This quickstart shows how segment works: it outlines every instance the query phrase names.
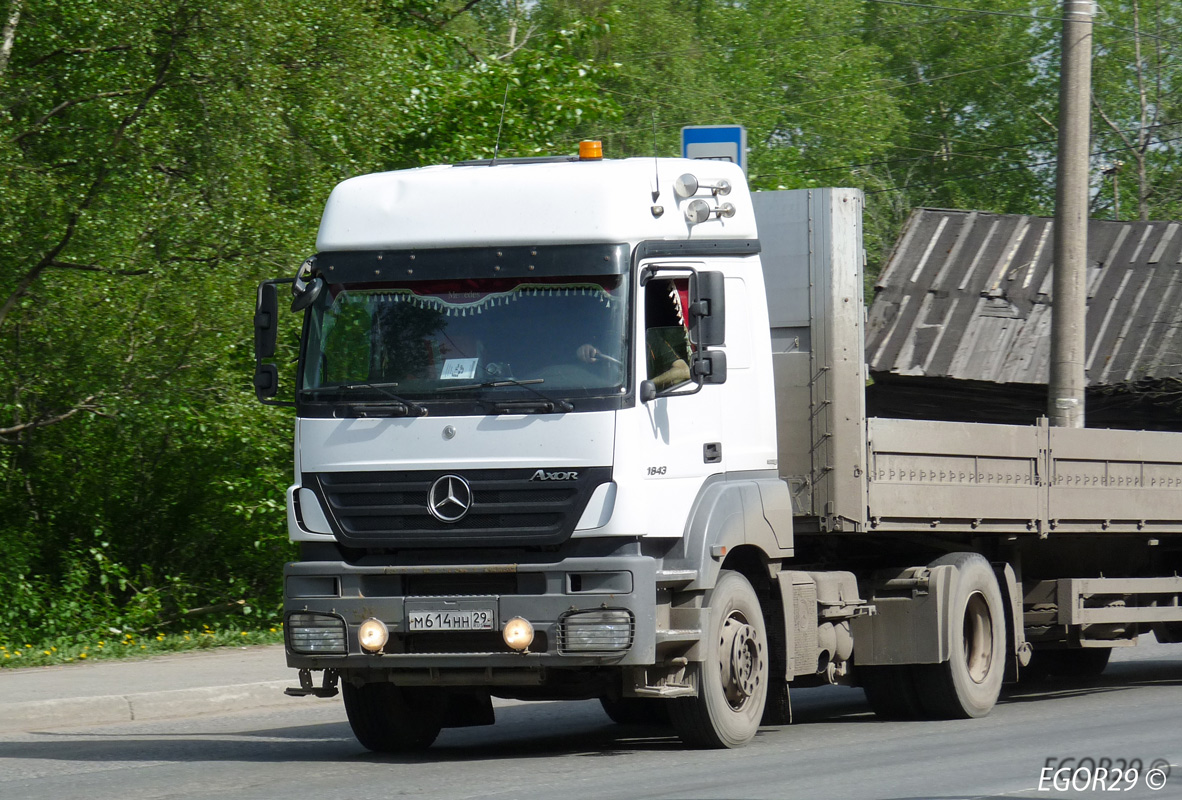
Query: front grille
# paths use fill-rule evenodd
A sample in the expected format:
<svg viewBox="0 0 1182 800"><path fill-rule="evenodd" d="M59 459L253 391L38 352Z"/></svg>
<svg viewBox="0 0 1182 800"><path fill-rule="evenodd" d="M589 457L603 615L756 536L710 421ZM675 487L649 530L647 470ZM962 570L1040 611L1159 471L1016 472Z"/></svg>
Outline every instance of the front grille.
<svg viewBox="0 0 1182 800"><path fill-rule="evenodd" d="M451 472L432 471L336 472L305 473L302 477L303 486L314 490L340 543L352 547L555 545L568 539L595 488L611 479L610 467L569 469L578 476L568 481L533 481L537 469L455 471ZM471 488L471 508L457 522L444 522L428 512L428 493L439 478L450 474L464 478Z"/></svg>
<svg viewBox="0 0 1182 800"><path fill-rule="evenodd" d="M456 573L433 574L399 574L385 575L363 574L359 576L361 596L371 598L396 597L438 597L524 595L542 595L546 593L545 575L541 573L469 573L461 571ZM289 596L312 596L291 594L289 589ZM292 578L287 581L290 588Z"/></svg>

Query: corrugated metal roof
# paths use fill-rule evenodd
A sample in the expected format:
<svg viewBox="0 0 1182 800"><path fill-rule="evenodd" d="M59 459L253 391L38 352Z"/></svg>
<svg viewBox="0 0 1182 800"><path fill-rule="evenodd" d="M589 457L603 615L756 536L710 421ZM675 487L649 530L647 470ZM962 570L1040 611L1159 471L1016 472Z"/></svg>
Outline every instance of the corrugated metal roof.
<svg viewBox="0 0 1182 800"><path fill-rule="evenodd" d="M1053 219L970 211L914 210L879 279L869 315L866 356L872 372L1005 383L1046 384L1049 377ZM1182 222L1121 222L1090 220L1088 245L1087 372L1089 386L1111 385L1140 379L1182 378Z"/></svg>

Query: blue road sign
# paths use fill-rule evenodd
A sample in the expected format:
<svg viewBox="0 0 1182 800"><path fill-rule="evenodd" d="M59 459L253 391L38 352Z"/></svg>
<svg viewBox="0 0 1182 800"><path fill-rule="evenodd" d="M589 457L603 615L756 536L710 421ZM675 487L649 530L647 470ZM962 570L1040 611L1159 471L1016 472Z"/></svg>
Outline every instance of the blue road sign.
<svg viewBox="0 0 1182 800"><path fill-rule="evenodd" d="M747 147L747 135L744 127L736 125L727 126L687 126L682 128L682 157L694 159L725 160L739 165L746 175L747 167L746 151Z"/></svg>

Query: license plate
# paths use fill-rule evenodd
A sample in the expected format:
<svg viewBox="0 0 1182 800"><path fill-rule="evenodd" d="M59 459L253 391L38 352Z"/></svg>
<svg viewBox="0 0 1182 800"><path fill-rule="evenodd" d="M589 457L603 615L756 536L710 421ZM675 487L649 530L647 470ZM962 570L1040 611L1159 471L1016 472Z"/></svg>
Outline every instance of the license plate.
<svg viewBox="0 0 1182 800"><path fill-rule="evenodd" d="M493 630L495 626L495 611L491 608L482 608L478 609L414 610L409 612L409 631L448 631Z"/></svg>

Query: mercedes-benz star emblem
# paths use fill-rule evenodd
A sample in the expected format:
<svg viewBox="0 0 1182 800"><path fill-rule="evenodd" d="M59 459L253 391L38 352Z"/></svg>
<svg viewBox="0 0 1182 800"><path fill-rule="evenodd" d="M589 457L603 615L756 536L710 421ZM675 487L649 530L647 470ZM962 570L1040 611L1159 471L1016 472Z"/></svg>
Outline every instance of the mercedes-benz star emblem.
<svg viewBox="0 0 1182 800"><path fill-rule="evenodd" d="M457 522L467 514L472 504L472 489L464 478L449 474L441 477L434 482L428 493L428 510L432 516L447 524Z"/></svg>

